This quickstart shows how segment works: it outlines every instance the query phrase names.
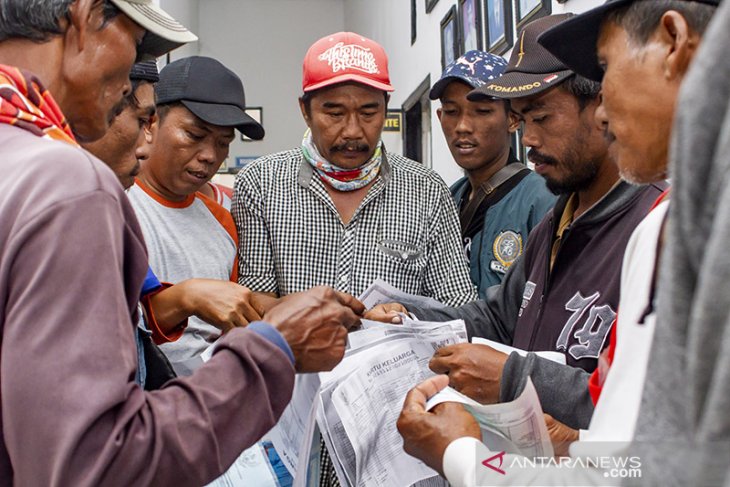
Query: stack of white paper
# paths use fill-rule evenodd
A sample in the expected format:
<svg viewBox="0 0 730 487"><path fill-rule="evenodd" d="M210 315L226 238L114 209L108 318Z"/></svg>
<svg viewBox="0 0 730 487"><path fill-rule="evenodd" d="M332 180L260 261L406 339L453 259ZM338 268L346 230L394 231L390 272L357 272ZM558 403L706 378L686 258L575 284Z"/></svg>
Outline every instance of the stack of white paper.
<svg viewBox="0 0 730 487"><path fill-rule="evenodd" d="M432 375L428 364L435 350L443 346L464 342L466 333L463 322L453 322L446 325L442 323L411 325L404 323L399 334L389 334L388 325L382 325L385 336L370 343L348 351L341 364L331 372L320 374L321 385L317 403L316 419L335 466L341 484L352 486L408 486L430 478L429 485L444 485L433 470L404 452L402 440L395 426L406 394L414 386ZM372 333L373 328L353 333Z"/></svg>
<svg viewBox="0 0 730 487"><path fill-rule="evenodd" d="M433 374L427 366L435 350L441 347L467 341L464 322L430 323L407 320L401 325L390 325L374 322L364 323L364 329L350 334L350 346L342 362L332 371L316 375L310 374L297 377L294 397L278 424L268 435L288 469L295 477L295 486L306 485L309 468L316 459L312 451L315 424L319 426L342 486L405 486L436 477L437 473L403 451L401 438L395 426L405 395L412 387ZM444 484L439 480L428 485L439 486Z"/></svg>
<svg viewBox="0 0 730 487"><path fill-rule="evenodd" d="M344 359L333 371L324 373L297 376L292 400L276 427L266 436L271 440L287 468L294 477L294 487L305 487L317 474L319 451L319 430L328 450L341 485L356 487L400 487L414 485L421 487L442 487L447 483L422 462L406 454L396 424L405 396L410 389L434 374L427 366L435 351L444 346L467 342L466 326L462 320L447 322L422 322L403 315L403 324L396 325L362 320L362 329L350 333ZM454 391L448 389L435 400L464 402L479 421L486 435L491 435L491 442L505 445L500 449L532 456L552 455L552 450L537 396L530 381L521 397L511 403L485 407ZM396 302L434 308L444 306L433 299L405 294L382 281L376 281L359 299L369 308L382 303ZM489 344L507 353L517 350L490 342ZM559 353L550 359L561 359Z"/></svg>

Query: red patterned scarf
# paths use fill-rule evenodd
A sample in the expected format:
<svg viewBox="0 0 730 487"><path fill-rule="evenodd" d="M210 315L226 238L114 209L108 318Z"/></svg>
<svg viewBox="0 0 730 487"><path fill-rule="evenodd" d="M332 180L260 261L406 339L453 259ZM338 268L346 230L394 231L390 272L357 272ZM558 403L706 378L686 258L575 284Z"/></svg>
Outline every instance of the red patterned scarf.
<svg viewBox="0 0 730 487"><path fill-rule="evenodd" d="M66 142L74 145L78 145L68 123L60 109L50 93L42 84L39 79L30 73L10 66L0 64L0 122L20 127L40 137L45 137Z"/></svg>

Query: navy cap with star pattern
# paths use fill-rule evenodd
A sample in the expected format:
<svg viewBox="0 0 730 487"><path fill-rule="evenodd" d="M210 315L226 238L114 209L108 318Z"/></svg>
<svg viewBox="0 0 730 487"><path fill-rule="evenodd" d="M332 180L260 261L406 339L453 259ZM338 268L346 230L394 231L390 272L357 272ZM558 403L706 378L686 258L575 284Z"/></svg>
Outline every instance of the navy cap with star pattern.
<svg viewBox="0 0 730 487"><path fill-rule="evenodd" d="M440 99L447 85L453 81L461 81L467 84L473 88L479 88L488 82L499 78L507 67L507 61L502 57L488 52L477 50L471 50L466 53L448 65L444 70L440 78L433 86L428 97L432 100Z"/></svg>

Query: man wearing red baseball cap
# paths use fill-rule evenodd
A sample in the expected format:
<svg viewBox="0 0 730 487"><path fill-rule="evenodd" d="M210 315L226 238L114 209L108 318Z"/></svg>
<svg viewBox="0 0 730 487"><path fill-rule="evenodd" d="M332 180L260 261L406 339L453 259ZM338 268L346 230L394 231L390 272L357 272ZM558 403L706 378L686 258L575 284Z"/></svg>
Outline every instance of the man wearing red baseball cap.
<svg viewBox="0 0 730 487"><path fill-rule="evenodd" d="M377 278L383 279L404 292L429 296L454 307L477 298L461 247L457 213L448 189L439 176L419 163L386 151L381 138L391 86L385 51L379 44L356 33L341 32L321 38L310 47L303 62L303 94L300 100L301 111L308 128L299 147L258 159L238 174L235 185L232 211L241 239L239 250L239 282L253 290L281 296L317 285L330 285L339 291L359 295ZM324 483L336 482L332 469L323 468Z"/></svg>

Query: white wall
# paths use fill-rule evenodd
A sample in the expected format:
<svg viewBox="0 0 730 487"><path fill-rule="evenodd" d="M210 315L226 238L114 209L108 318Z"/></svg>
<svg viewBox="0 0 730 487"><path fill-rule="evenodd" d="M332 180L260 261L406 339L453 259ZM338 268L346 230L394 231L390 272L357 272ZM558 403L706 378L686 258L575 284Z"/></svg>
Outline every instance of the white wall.
<svg viewBox="0 0 730 487"><path fill-rule="evenodd" d="M200 36L198 27L199 13L199 0L159 0L159 5L174 18L184 25L190 30ZM198 54L198 43L193 43L181 47L170 54L171 61L179 58Z"/></svg>

